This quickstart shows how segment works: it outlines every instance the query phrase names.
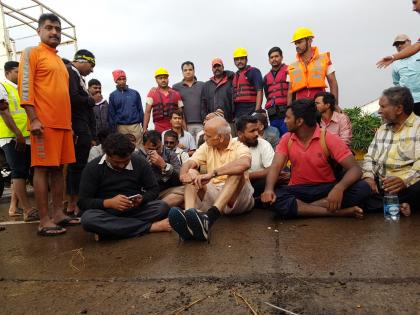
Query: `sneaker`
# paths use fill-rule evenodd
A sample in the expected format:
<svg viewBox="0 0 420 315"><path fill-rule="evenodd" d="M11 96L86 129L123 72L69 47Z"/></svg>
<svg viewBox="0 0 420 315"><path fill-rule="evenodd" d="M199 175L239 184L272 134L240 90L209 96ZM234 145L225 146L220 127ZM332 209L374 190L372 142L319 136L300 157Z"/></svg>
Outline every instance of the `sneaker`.
<svg viewBox="0 0 420 315"><path fill-rule="evenodd" d="M207 214L201 213L196 210L197 209L192 208L187 210L186 210L185 214L187 221L188 225L191 229L193 233L194 238L197 240L204 241L208 241L209 235L209 230L210 226L209 221Z"/></svg>
<svg viewBox="0 0 420 315"><path fill-rule="evenodd" d="M168 218L169 218L169 222L174 231L178 233L180 237L184 240L191 240L193 237L193 233L189 226L188 226L186 217L184 213L180 208L176 207L172 207L169 211Z"/></svg>

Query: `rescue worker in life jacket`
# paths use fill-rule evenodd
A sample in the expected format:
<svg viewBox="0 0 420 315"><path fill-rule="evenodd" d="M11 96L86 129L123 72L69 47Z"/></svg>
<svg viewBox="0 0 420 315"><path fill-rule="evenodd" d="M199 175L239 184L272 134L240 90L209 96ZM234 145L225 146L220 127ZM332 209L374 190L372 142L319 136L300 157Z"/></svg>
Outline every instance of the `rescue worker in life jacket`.
<svg viewBox="0 0 420 315"><path fill-rule="evenodd" d="M166 130L171 129L171 125L170 120L172 112L173 112L179 109L182 110L183 104L180 94L176 91L169 87L169 72L164 68L158 68L155 73L155 77L158 87L155 87L150 90L147 96L143 127L146 132L150 121L151 114L153 114L153 120L155 127L154 129L161 133ZM182 125L186 125L184 120Z"/></svg>
<svg viewBox="0 0 420 315"><path fill-rule="evenodd" d="M254 67L247 65L248 59L248 54L245 48L237 48L234 52L233 56L234 58L234 62L238 70L235 75L232 82L233 88L234 114L234 119L244 115L250 115L256 110L261 109L263 96L263 82L260 70Z"/></svg>
<svg viewBox="0 0 420 315"><path fill-rule="evenodd" d="M336 101L336 111L342 111L338 106L338 84L336 79L334 66L332 64L329 52L320 53L317 47L311 47L314 36L313 32L309 28L303 27L299 27L294 33L292 41L295 45L297 53L295 62L291 63L288 68L288 72L290 84L288 98L288 104L291 104L292 100L306 98L313 99L317 93L325 91L327 86L325 81L327 80L330 91L335 97Z"/></svg>
<svg viewBox="0 0 420 315"><path fill-rule="evenodd" d="M287 72L288 66L282 62L283 58L282 50L278 47L273 47L268 51L269 62L272 67L270 71L265 75L263 80L264 86L264 92L267 100L265 106L271 125L279 130L280 137L288 131L284 121L287 104L287 97L289 88L289 84L287 81Z"/></svg>

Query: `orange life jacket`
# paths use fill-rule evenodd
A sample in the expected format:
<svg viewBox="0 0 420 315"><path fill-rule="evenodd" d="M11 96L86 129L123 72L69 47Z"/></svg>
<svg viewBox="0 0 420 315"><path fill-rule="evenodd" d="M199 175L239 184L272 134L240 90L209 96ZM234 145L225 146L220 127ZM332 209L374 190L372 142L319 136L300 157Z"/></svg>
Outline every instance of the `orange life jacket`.
<svg viewBox="0 0 420 315"><path fill-rule="evenodd" d="M301 56L297 55L297 60L289 65L288 70L289 78L291 86L291 91L293 93L305 88L323 88L327 87L325 82L327 70L331 62L329 52L323 53L319 53L318 48L313 46L313 55L309 63L306 65L300 57Z"/></svg>

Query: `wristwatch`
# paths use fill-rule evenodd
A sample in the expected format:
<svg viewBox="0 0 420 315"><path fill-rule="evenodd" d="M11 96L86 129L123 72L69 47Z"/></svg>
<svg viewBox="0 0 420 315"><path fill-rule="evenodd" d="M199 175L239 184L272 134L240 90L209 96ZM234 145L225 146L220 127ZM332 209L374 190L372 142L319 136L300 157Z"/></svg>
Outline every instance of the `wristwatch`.
<svg viewBox="0 0 420 315"><path fill-rule="evenodd" d="M162 171L162 174L166 174L170 170L171 166L169 163L166 163L165 166Z"/></svg>

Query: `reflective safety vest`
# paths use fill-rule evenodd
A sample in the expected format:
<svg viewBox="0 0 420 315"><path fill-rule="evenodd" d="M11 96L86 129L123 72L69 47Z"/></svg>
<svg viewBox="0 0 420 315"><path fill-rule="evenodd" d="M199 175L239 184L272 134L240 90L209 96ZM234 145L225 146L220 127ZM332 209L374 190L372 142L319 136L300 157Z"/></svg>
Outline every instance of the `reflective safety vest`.
<svg viewBox="0 0 420 315"><path fill-rule="evenodd" d="M18 90L10 84L6 82L1 83L6 90L8 97L9 111L17 127L22 133L24 137L28 137L30 134L27 128L27 115L24 109L20 105L20 100ZM16 137L15 133L11 130L9 128L4 121L5 120L0 116L0 138L12 138Z"/></svg>
<svg viewBox="0 0 420 315"><path fill-rule="evenodd" d="M266 108L269 108L273 106L273 104L278 105L286 105L287 101L287 97L289 85L290 84L286 81L287 77L287 71L288 67L284 64L282 64L275 78L270 70L264 77L264 82L267 87L267 94L266 96L267 100L266 104Z"/></svg>
<svg viewBox="0 0 420 315"><path fill-rule="evenodd" d="M253 85L252 86L245 75L254 67L248 66L245 70L236 72L232 82L233 88L233 99L235 103L242 103L240 102L248 103L252 103L256 102L257 91Z"/></svg>
<svg viewBox="0 0 420 315"><path fill-rule="evenodd" d="M154 89L154 93L152 94L153 104L152 106L153 110L153 121L156 122L166 119L164 118L170 119L171 115L174 111L178 110L178 99L176 96L176 91L169 89L169 102L164 103L161 92L157 89Z"/></svg>
<svg viewBox="0 0 420 315"><path fill-rule="evenodd" d="M289 77L291 88L292 93L296 92L302 89L309 88L325 88L326 86L325 80L328 67L330 64L330 56L329 52L323 53L320 54L317 47L313 47L313 57L307 65L302 61L299 55L297 55L297 60L293 63L289 65L288 70Z"/></svg>

